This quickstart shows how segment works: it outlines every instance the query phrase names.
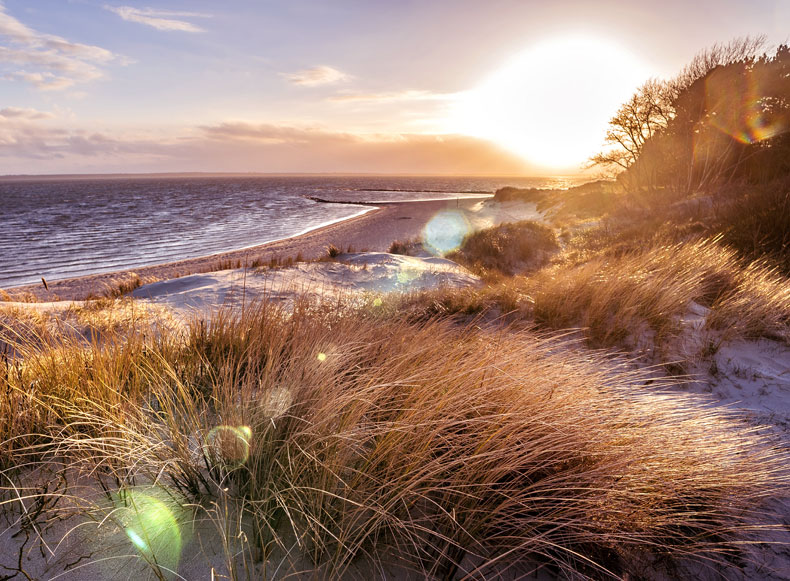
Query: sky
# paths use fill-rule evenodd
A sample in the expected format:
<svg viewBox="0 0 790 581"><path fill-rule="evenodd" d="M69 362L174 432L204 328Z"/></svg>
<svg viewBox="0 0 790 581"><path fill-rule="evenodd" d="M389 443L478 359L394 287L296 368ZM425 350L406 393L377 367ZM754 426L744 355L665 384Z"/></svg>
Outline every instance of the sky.
<svg viewBox="0 0 790 581"><path fill-rule="evenodd" d="M178 0L135 2L131 0L0 0L0 174L183 172L368 173L488 175L567 175L579 171L602 144L608 120L639 85L651 78L670 78L701 49L745 35L766 35L769 47L787 41L790 34L790 0L645 1L415 0Z"/></svg>

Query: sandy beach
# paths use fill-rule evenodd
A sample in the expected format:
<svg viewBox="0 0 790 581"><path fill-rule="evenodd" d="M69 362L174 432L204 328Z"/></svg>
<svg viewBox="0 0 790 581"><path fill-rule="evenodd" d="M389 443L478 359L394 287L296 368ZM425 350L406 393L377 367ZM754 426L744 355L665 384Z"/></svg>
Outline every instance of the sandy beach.
<svg viewBox="0 0 790 581"><path fill-rule="evenodd" d="M477 198L466 198L449 200L379 203L365 214L310 231L301 235L252 247L178 261L124 270L53 281L48 281L48 290L41 284L4 289L14 298L33 295L40 301L67 300L81 300L91 296L99 296L136 275L144 282L166 280L193 274L214 271L256 262L266 263L276 257L284 260L300 256L307 260L326 254L328 245L333 245L344 251L350 247L355 251L386 252L393 240L405 240L419 237L423 229L433 216L444 210L459 210L466 213L479 212L484 201L490 199L490 195ZM501 220L490 218L490 211L482 221L497 222Z"/></svg>

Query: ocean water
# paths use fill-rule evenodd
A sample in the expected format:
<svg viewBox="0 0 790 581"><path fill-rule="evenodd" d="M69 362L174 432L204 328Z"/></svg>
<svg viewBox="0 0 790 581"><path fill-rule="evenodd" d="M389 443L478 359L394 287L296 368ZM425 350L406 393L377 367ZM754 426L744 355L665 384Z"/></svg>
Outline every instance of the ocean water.
<svg viewBox="0 0 790 581"><path fill-rule="evenodd" d="M154 176L134 178L40 179L0 180L0 289L40 282L41 277L52 280L143 266L243 248L292 236L366 212L369 206L315 202L311 196L327 200L366 202L450 198L493 192L506 184L521 187L564 188L584 181L572 178L494 178L339 176L189 177L175 178Z"/></svg>

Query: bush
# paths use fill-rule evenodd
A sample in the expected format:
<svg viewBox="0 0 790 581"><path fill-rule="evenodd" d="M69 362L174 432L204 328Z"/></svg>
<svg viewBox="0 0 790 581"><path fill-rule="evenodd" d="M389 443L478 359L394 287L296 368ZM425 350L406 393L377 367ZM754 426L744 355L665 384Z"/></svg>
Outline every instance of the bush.
<svg viewBox="0 0 790 581"><path fill-rule="evenodd" d="M557 192L553 190L549 190L533 188L518 188L510 186L506 186L496 190L493 200L497 202L519 201L536 203L545 199L548 194Z"/></svg>
<svg viewBox="0 0 790 581"><path fill-rule="evenodd" d="M759 258L765 255L771 256L786 273L790 275L790 179L776 181L766 185L745 187L730 195L730 200L719 209L716 216L716 227L723 233L725 242L751 258Z"/></svg>
<svg viewBox="0 0 790 581"><path fill-rule="evenodd" d="M446 256L475 270L510 275L539 268L547 262L550 254L558 249L556 238L552 229L533 221L523 221L503 224L475 232L465 238L460 249Z"/></svg>

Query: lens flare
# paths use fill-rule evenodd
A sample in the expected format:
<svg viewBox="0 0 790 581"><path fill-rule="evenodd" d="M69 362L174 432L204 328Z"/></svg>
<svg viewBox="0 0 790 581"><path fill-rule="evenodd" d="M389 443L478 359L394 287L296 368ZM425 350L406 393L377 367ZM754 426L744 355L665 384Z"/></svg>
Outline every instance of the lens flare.
<svg viewBox="0 0 790 581"><path fill-rule="evenodd" d="M408 285L419 277L421 273L416 269L404 267L398 271L397 276L398 283L401 285Z"/></svg>
<svg viewBox="0 0 790 581"><path fill-rule="evenodd" d="M113 517L122 529L128 539L146 561L172 571L177 570L181 556L183 543L182 532L176 515L184 512L180 505L167 490L159 488L151 488L144 491L137 489L123 490L114 497Z"/></svg>
<svg viewBox="0 0 790 581"><path fill-rule="evenodd" d="M317 359L322 362L324 362L327 358L327 357L326 353L320 352L319 352L317 356Z"/></svg>
<svg viewBox="0 0 790 581"><path fill-rule="evenodd" d="M760 80L757 75L750 71L746 71L742 74L735 74L729 69L722 69L711 74L705 81L706 101L711 125L744 144L753 144L786 132L788 128L782 118L771 114L769 102L763 96L768 93L760 85Z"/></svg>
<svg viewBox="0 0 790 581"><path fill-rule="evenodd" d="M423 241L432 253L439 255L453 251L460 247L464 239L472 230L471 226L463 213L457 210L439 212L427 223L423 231Z"/></svg>
<svg viewBox="0 0 790 581"><path fill-rule="evenodd" d="M381 307L383 303L382 302L381 298L376 298L375 300L374 298L373 305L375 307Z"/></svg>
<svg viewBox="0 0 790 581"><path fill-rule="evenodd" d="M222 425L211 430L206 437L204 447L207 458L214 464L232 468L241 466L249 459L250 447L250 442L252 435L252 430L247 426L235 426Z"/></svg>
<svg viewBox="0 0 790 581"><path fill-rule="evenodd" d="M290 389L283 387L274 387L262 398L261 404L261 408L267 417L273 419L277 418L286 413L292 404L293 396Z"/></svg>

